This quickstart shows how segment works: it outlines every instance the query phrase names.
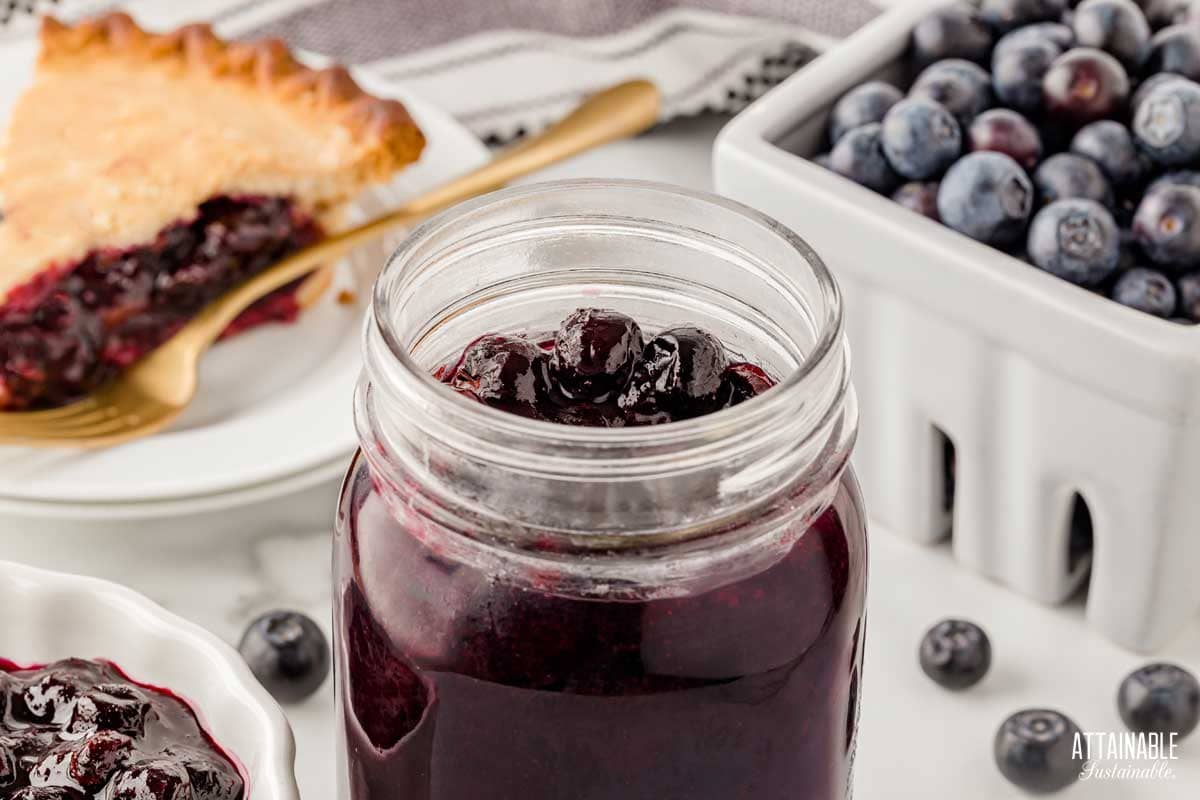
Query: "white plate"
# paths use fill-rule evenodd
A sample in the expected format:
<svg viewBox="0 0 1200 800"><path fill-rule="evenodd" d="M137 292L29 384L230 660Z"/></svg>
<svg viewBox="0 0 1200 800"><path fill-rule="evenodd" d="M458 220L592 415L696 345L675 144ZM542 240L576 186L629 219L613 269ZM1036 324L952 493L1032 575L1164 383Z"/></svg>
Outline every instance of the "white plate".
<svg viewBox="0 0 1200 800"><path fill-rule="evenodd" d="M272 325L216 346L203 362L200 393L185 414L170 430L145 440L100 452L44 451L0 447L0 499L76 503L141 503L207 496L260 486L315 470L350 455L356 445L351 414L351 396L360 368L360 330L373 279L392 247L383 243L362 249L337 266L335 286L294 325ZM404 101L429 141L421 160L390 185L368 192L355 208L358 213L376 213L404 198L483 163L489 156L481 142L449 116L423 100L360 71L354 75L368 91ZM0 54L0 118L4 117L29 75L34 49L18 43ZM351 289L357 301L343 306L336 301L341 289Z"/></svg>

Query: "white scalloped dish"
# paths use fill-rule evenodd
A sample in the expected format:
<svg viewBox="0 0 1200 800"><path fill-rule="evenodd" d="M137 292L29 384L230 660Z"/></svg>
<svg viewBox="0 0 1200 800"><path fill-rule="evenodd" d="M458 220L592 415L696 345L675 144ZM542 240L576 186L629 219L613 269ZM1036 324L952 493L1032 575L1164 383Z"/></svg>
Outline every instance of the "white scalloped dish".
<svg viewBox="0 0 1200 800"><path fill-rule="evenodd" d="M219 747L233 758L246 779L248 800L300 800L294 774L294 740L286 718L233 649L203 629L169 613L134 591L100 580L44 571L0 560L0 606L6 619L0 629L0 658L20 664L46 664L72 657L110 661L137 683L166 689L188 703Z"/></svg>

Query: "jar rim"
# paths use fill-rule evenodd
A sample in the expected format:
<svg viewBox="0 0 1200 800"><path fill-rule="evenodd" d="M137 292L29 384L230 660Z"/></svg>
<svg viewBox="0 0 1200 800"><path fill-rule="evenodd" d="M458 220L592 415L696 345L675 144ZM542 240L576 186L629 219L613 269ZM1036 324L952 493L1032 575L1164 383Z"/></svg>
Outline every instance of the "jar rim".
<svg viewBox="0 0 1200 800"><path fill-rule="evenodd" d="M540 449L581 448L581 453L633 445L672 448L690 441L710 441L713 436L785 413L794 405L794 396L805 391L832 357L841 358L845 324L841 292L823 260L801 237L776 220L741 203L710 193L652 181L625 179L594 179L587 178L549 181L507 188L461 203L443 211L413 229L390 256L374 289L366 336L377 335L401 370L389 374L430 403L453 404L457 415L503 435L518 437ZM747 402L700 417L651 426L607 427L573 426L519 416L471 400L451 391L412 357L392 324L391 304L395 282L405 276L405 268L388 272L395 265L410 260L421 244L466 215L481 213L492 207L535 195L605 189L647 192L716 206L749 220L785 242L811 269L823 299L824 317L813 321L817 328L814 344L797 368L781 378L771 390ZM803 292L789 280L798 299L803 300Z"/></svg>

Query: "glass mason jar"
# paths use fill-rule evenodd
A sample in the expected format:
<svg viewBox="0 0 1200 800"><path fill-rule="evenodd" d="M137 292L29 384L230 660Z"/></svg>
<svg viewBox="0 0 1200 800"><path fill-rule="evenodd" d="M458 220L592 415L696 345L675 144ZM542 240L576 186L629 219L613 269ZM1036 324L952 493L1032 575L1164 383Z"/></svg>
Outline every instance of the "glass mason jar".
<svg viewBox="0 0 1200 800"><path fill-rule="evenodd" d="M847 462L857 428L839 293L826 268L808 246L780 225L742 206L714 197L642 182L569 181L505 190L462 205L420 227L393 255L377 283L355 409L361 447L344 485L335 544L336 644L342 796L359 800L734 800L841 800L848 795L854 754L863 645L866 539L862 502ZM708 416L658 426L615 428L572 427L514 416L458 396L430 375L483 333L546 333L579 306L618 308L651 332L686 323L709 330L739 359L757 364L780 380L760 397Z"/></svg>

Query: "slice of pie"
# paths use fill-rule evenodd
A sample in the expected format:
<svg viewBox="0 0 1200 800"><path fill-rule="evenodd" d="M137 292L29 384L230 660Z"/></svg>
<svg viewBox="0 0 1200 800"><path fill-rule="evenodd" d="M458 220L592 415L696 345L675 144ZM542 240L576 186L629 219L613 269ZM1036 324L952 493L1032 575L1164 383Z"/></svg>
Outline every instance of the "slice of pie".
<svg viewBox="0 0 1200 800"><path fill-rule="evenodd" d="M209 301L253 273L337 227L345 205L370 183L384 181L420 156L425 139L401 104L365 94L341 67L316 70L300 65L279 40L223 43L206 26L189 26L167 34L149 34L121 13L70 26L45 19L35 80L12 111L0 172L0 410L43 408L67 403L111 377L166 340ZM315 274L264 299L232 325L234 331L265 321L292 319L327 284L327 275Z"/></svg>

